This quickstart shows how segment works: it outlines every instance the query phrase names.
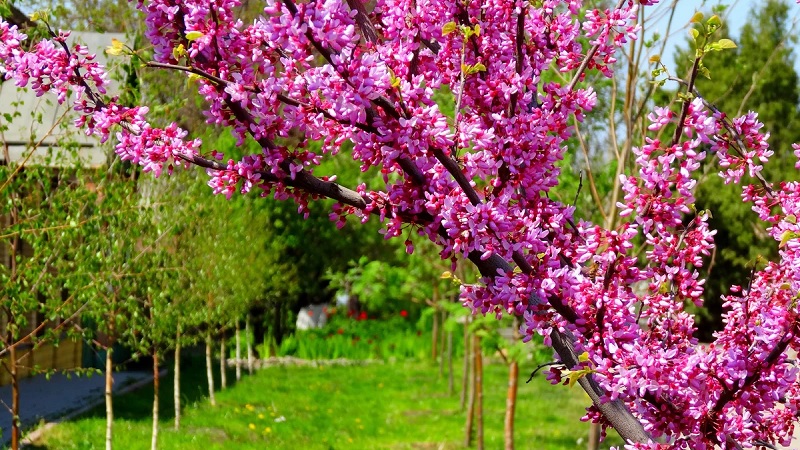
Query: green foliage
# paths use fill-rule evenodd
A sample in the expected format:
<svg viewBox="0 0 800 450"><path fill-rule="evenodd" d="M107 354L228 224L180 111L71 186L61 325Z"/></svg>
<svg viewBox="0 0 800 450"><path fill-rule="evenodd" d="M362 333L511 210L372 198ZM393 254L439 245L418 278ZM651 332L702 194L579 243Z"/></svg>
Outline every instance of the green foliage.
<svg viewBox="0 0 800 450"><path fill-rule="evenodd" d="M780 0L770 0L758 6L751 15L752 19L742 27L738 48L705 54L703 61L709 72L710 79L698 78L696 84L698 91L709 101L731 117L752 110L760 112L758 118L770 133L770 145L775 154L762 173L768 181L798 179L791 143L800 141L800 128L798 120L798 107L800 103L800 88L798 76L794 68L794 56L791 49L797 38L789 30L788 4ZM777 256L777 244L764 232L766 224L760 222L752 213L749 205L742 202L740 189L725 186L721 178L717 176L716 160L711 159L704 168L706 175L698 185L696 208L712 210L711 228L718 230L715 240L718 249L715 255L706 261L708 279L705 298L706 310L701 312L700 330L707 330L705 338L710 338L710 331L720 326L720 314L722 310L720 295L727 294L732 284L740 284L749 278L753 268ZM679 50L676 59L679 75L686 72L696 50L692 44L688 49ZM727 27L723 23L718 32L722 42L730 37ZM665 97L674 94L662 92L658 103L665 104Z"/></svg>
<svg viewBox="0 0 800 450"><path fill-rule="evenodd" d="M420 329L406 311L405 316L399 312L393 317L384 320L351 318L340 312L332 315L329 322L323 328L298 331L284 339L278 350L278 356L293 356L311 360L343 358L355 360L377 359L381 360L414 358L420 360L429 356L431 351L431 337L428 330Z"/></svg>
<svg viewBox="0 0 800 450"><path fill-rule="evenodd" d="M92 171L81 169L77 147L71 140L71 135L67 134L59 141L59 150L38 148L36 142L43 138L31 135L29 144L24 150L21 159L12 162L6 146L1 159L11 162L0 166L0 317L0 356L6 354L12 346L23 342L35 346L45 343L55 343L72 331L68 319L59 326L56 320L72 318L81 305L76 296L92 282L87 280L88 266L73 250L81 245L87 226L96 216L90 201L95 187L88 178ZM0 132L7 130L14 121L23 119L18 111L4 112L0 124ZM33 124L41 124L41 114L34 112L30 119ZM40 165L57 159L61 166L57 168ZM34 153L44 155L37 166L32 163Z"/></svg>
<svg viewBox="0 0 800 450"><path fill-rule="evenodd" d="M439 277L444 266L436 253L431 254L432 247L423 241L410 256L402 249L396 249L393 261L371 260L364 256L356 262L350 262L348 271L342 272L334 272L330 270L325 276L331 280L331 285L338 293L356 297L362 309L370 313L371 317L391 317L403 310L415 317L421 309L423 304L434 296L434 291L441 295L450 295L458 291Z"/></svg>

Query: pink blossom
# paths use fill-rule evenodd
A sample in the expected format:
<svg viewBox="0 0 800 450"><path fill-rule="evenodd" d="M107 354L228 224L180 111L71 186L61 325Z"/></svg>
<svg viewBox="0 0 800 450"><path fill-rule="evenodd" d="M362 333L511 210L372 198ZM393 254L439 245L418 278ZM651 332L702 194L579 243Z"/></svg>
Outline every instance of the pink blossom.
<svg viewBox="0 0 800 450"><path fill-rule="evenodd" d="M308 214L308 202L327 195L338 200L330 217L342 228L351 214L363 221L380 218L386 239L403 236L408 253L414 251L410 230L438 245L443 260L469 259L485 269L479 282L461 285L461 302L475 313L522 316L524 339L540 334L552 345L552 336L572 336L575 353L587 355L580 367L591 368L604 402L620 400L655 441L627 444L626 449L663 448L690 449L731 448L731 443L788 442L800 404L798 369L786 359L785 349L800 349L797 293L800 288L800 182L768 183L758 178L772 154L767 134L754 111L732 120L695 97L677 123L667 107L656 107L646 116L650 123L633 152L636 170L621 177L620 224L610 230L575 218L574 208L547 195L557 185L574 118L579 120L597 104L597 92L579 83L589 72L611 77L618 49L637 36L637 12L655 1L622 1L619 8L584 10L582 1L491 1L377 0L365 19L345 1L267 1L262 16L246 24L235 17L239 2L226 0L140 1L156 60L204 74L198 82L209 123L229 127L240 144L249 138L261 144L260 151L235 161L214 150L207 159L200 152L200 143L174 124L158 129L147 122L147 107L126 107L103 95L108 76L84 47L65 48L63 32L24 51L19 30L0 21L0 65L6 77L43 95L51 93L80 113L75 125L103 140L116 136L118 155L157 174L193 162L207 169L211 190L227 197L257 189L263 195L296 202L299 213ZM710 346L699 347L688 303L701 305L704 289L703 266L716 245L707 212L694 210L694 195L701 167L712 154L719 160L719 171L726 183L739 186L745 173L759 182L742 188L742 200L750 204L779 248L780 258L725 295L725 326ZM375 168L383 182L345 189L319 168L324 161L341 156L345 144L364 172ZM434 99L447 89L459 100L455 117L445 117ZM678 126L679 137L664 142L655 134L671 122ZM559 83L545 72L554 69L564 73L579 72L574 83ZM587 410L585 420L608 423L596 404ZM562 382L563 369L557 368L548 375L553 382ZM179 62L172 51L180 44L188 50ZM298 144L286 144L288 134L304 136Z"/></svg>

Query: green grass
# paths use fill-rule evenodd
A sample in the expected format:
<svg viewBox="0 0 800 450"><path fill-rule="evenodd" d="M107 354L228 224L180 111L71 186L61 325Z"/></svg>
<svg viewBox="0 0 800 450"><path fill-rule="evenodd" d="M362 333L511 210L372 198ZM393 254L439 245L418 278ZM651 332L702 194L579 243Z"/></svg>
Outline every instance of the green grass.
<svg viewBox="0 0 800 450"><path fill-rule="evenodd" d="M463 448L465 414L459 410L458 386L461 378L456 374L456 394L447 397L447 377L439 377L438 368L426 363L406 362L349 367L278 367L266 369L217 394L218 407L213 408L202 398L203 372L199 361L186 370L184 397L196 401L185 409L181 432L172 430L171 382L165 378L163 389L162 424L159 441L160 449L445 449ZM579 388L551 386L540 376L525 385L530 367L522 367L515 435L518 449L584 449L589 426L578 421L589 399ZM132 450L149 448L152 389L144 389L116 399L115 448ZM104 449L104 418L102 410L97 410L80 419L57 425L36 444L38 449ZM485 367L485 421L486 449L502 448L507 368L500 363ZM622 443L616 434L603 448Z"/></svg>

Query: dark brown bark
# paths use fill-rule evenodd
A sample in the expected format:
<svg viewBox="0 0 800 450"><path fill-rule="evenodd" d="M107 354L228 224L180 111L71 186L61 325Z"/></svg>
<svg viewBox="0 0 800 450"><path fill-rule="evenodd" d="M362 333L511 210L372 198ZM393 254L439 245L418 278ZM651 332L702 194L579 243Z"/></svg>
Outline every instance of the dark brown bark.
<svg viewBox="0 0 800 450"><path fill-rule="evenodd" d="M20 430L19 415L20 401L19 384L17 368L17 355L16 348L12 346L9 353L9 360L8 362L10 375L12 386L12 411L11 450L19 450Z"/></svg>

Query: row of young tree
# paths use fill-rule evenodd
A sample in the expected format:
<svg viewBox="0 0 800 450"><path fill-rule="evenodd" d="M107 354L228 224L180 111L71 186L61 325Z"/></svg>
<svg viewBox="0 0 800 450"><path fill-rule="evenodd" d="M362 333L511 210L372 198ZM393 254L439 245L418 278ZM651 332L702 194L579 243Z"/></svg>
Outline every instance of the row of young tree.
<svg viewBox="0 0 800 450"><path fill-rule="evenodd" d="M1 192L7 224L3 229L2 244L8 248L8 266L1 271L4 332L2 354L12 382L13 400L10 412L14 418L10 444L16 449L19 442L19 370L36 373L38 367L19 367L31 361L27 354L45 345L56 345L63 340L87 340L104 353L108 420L108 442L110 448L112 411L111 400L114 348L126 347L139 357L151 357L156 385L164 356L175 351L179 363L180 347L205 341L208 346L223 334L238 328L254 302L261 300L270 267L260 251L270 243L248 234L245 226L260 215L245 198L234 202L214 201L197 205L178 205L165 201L165 191L176 189L198 191L197 181L187 176L167 183L142 181L133 184L128 178L134 173L119 163L97 169L44 167L13 162L1 168L5 182ZM157 397L154 406L154 447L158 421Z"/></svg>
<svg viewBox="0 0 800 450"><path fill-rule="evenodd" d="M609 421L623 433L623 436L631 442L637 442L643 445L649 440L649 433L655 433L655 429L658 433L666 433L669 436L668 438L685 444L689 442L701 445L700 443L716 444L733 447L736 440L746 438L741 436L735 430L723 432L720 424L722 420L718 415L724 406L738 402L735 394L727 394L723 391L721 394L718 392L719 404L710 409L708 417L702 418L701 430L696 430L692 426L699 426L696 424L683 424L679 416L674 417L675 423L680 423L683 428L681 433L667 430L656 430L652 424L655 419L635 408L634 409L646 417L634 420L621 403L613 401L605 403L599 399L603 399L603 390L592 384L593 377L592 374L598 374L597 376L602 382L605 390L612 388L614 385L611 380L612 376L607 373L601 376L599 367L601 367L604 361L607 363L602 354L597 354L595 351L600 351L589 343L596 332L597 336L602 336L601 341L607 343L616 340L619 336L605 335L605 332L601 330L594 331L581 328L575 328L575 324L578 323L578 317L574 314L584 314L582 304L568 304L568 299L564 299L564 305L551 298L538 300L546 300L558 314L561 319L552 319L572 331L566 335L574 332L575 336L567 336L569 339L560 334L561 329L550 336L553 338L561 357L570 368L574 366L582 367L587 372L583 372L581 383L584 384L584 388L595 395L596 409L593 410L591 418L594 420L601 421L599 413L603 414L604 419ZM335 189L331 189L329 184L316 183L318 181L328 182L328 180L320 180L308 177L307 172L299 172L304 178L301 178L301 182L291 181L295 179L293 177L287 178L276 175L278 179L269 178L269 175L262 175L267 176L270 183L276 184L281 195L295 195L301 207L306 208L306 201L309 199L298 192L304 190L314 196L331 196L353 208L358 209L367 209L368 212L372 212L372 209L367 205L376 203L384 205L379 213L391 218L393 225L386 231L394 234L403 234L398 230L402 230L400 223L407 222L417 227L417 229L425 233L438 232L427 227L431 224L428 222L429 219L425 214L411 207L402 200L401 189L396 189L398 186L393 184L397 182L397 179L386 176L384 180L392 189L391 195L385 198L377 194L370 198L371 203L361 202L353 195L339 186L355 186L358 182L352 182L341 176L337 181L342 184L334 186ZM625 134L625 140L621 145L616 145L617 133L613 131L608 135L608 139L614 142L618 157L615 170L618 176L625 173L630 173L631 155L635 145L646 145L645 137L646 129L652 125L645 121L648 120L646 112L650 108L649 100L652 96L657 95L653 90L647 90L645 93L637 102L636 87L640 85L636 82L638 76L639 65L635 61L639 58L632 50L628 56L630 62L627 75L630 81L626 91L625 104L622 106L613 104L617 94L619 91L612 84L608 92L614 93L611 97L611 104L607 112L611 124L616 123L619 116L625 124L624 129L620 134ZM499 262L496 257L497 252L501 252L498 242L495 242L493 237L485 237L485 240L480 245L469 240L486 231L477 228L464 231L467 235L445 236L441 235L441 240L431 235L431 239L444 246L443 254L446 255L452 254L454 246L475 245L475 247L457 247L462 249L461 253L473 260L478 267L482 269L482 273L486 278L485 281L487 285L494 286L492 289L500 289L495 285L497 279L503 281L505 278L502 277L497 278L495 273L499 267L502 273L516 279L528 279L533 271L532 266L539 267L543 264L545 259L555 255L561 254L562 259L565 258L564 253L557 252L551 255L547 252L518 254L518 250L513 251L506 249L510 253L504 257L508 260L510 258L518 266L519 272L511 272L511 267L506 263ZM702 44L693 53L693 67L687 82L691 88L685 93L682 94L681 100L675 104L676 113L674 117L680 117L680 122L666 120L667 126L665 130L674 136L671 146L676 146L681 140L683 131L681 128L689 110L689 99L696 98L696 99L704 99L707 103L702 104L713 110L718 106L707 106L720 103L707 94L711 86L707 86L708 89L702 85L702 81L696 74L703 72L699 69L703 67L702 64L705 64L705 67L712 68L711 75L716 77L718 73L716 68L712 67L712 60L716 54L709 46L723 41L718 40L718 36L712 38L712 32L719 28L719 18L715 22L713 17L711 19L705 20L702 17L696 21L700 24L694 28L703 33L696 35L694 42ZM463 45L461 48L461 59L468 58L480 58L480 55L477 54L480 45L489 45L481 37L481 29L485 32L493 32L497 30L490 30L485 26L481 28L475 28L471 22L464 22L463 15L470 19L470 11L466 10L454 19L453 23L456 25L450 29L450 21L442 24L437 23L434 27L436 30L442 29L441 35L436 33L431 39L424 42L426 47L434 56L425 53L425 56L436 59L439 62L439 52L442 49L441 45L446 44L450 46L445 49L452 52L453 46L458 47L452 41L457 42L459 39L463 39ZM468 78L470 83L475 82L473 78L484 79L485 77L498 75L504 72L499 68L484 63L489 63L489 61L483 61L480 64L466 65L462 63L462 75L454 77L450 84L450 92L461 92L454 103L456 105L455 114L449 117L454 122L457 131L461 122L459 120L463 108L465 116L469 116L469 114L474 114L474 117L482 117L488 121L499 120L498 116L483 116L486 111L482 111L481 108L490 106L474 96L475 93L481 91L476 88L474 92L465 89ZM626 227L629 223L618 217L619 202L622 202L621 193L624 186L616 181L619 179L617 176L612 179L614 184L611 186L609 195L602 195L602 190L599 192L596 190L597 186L590 178L588 183L593 184L591 192L593 203L597 208L595 210L603 215L603 220L596 221L603 223L606 229L615 229L619 227ZM483 201L490 201L497 194L491 190L484 189L485 192L478 194L475 191L475 186L470 187L470 179L476 176L471 172L470 178L459 177L459 170L467 170L465 167L455 167L449 164L447 159L441 155L434 155L438 165L436 167L444 167L457 183L447 188L450 189L445 197L452 194L453 192L462 192L472 206L475 207L471 210L469 208L466 209L474 212L474 209L483 205ZM583 76L590 60L594 68L609 69L605 64L609 64L613 58L603 60L602 57L609 55L602 52L612 52L612 48L601 47L599 43L592 43L591 52L588 53L588 56L584 59L585 64L572 66L569 62L559 61L552 64L565 64L563 68L577 70L578 75L571 80L563 80L563 84L569 87L567 91L571 92L578 85L578 78ZM543 92L541 95L537 91L545 86L544 82L549 82L557 79L557 75L552 75L554 71L544 72L547 75L553 76L553 80L542 80L542 86L533 85L535 94L527 96L532 98L527 99L528 111L516 110L523 104L519 93L511 94L507 101L509 102L512 117L515 114L529 115L535 113L535 110L541 107L539 101L550 95L557 97L562 95L555 91L548 91L546 96ZM741 58L742 61L757 61L758 56L763 54L771 55L768 61L765 61L764 67L777 60L789 58L788 54L779 49L786 48L780 44L786 42L788 34L784 29L777 34L777 39L768 43L764 48L775 49L770 52L761 51L756 53L721 52L720 55L736 55L737 58ZM604 292L612 282L624 284L623 281L617 279L624 273L617 266L622 263L622 260L617 260L611 265L602 265L599 262L591 267L586 267L586 271L590 275L581 282L589 283L589 278L597 280L598 285L605 286ZM370 160L364 153L360 153L366 167L376 165L387 172L398 171L398 179L403 179L404 176L418 185L421 183L422 175L416 173L415 167L411 165L407 160L400 158L397 163L393 162L397 155L389 157L389 162L385 164L376 164L374 160ZM726 108L731 108L728 112L732 114L741 110L743 113L746 107L747 102L759 97L760 93L764 94L763 107L767 109L777 102L777 98L770 99L766 92L769 92L769 88L762 92L762 86L773 86L772 90L785 85L785 80L774 83L760 83L751 81L749 86L751 87L746 92L745 98L739 101L739 104L745 107L739 106L737 109L729 105ZM696 193L695 211L697 211L697 217L694 218L688 224L682 224L682 226L675 226L676 236L680 236L678 247L685 242L683 238L691 227L697 227L698 224L714 218L705 218L706 216L700 212L703 211L703 201L709 202L709 204L719 198L716 190L710 191L708 198L705 200L701 192ZM231 117L225 115L231 112L214 110L208 112L213 115L217 114L238 126L239 131L256 128L255 124L250 124L251 126L242 126L241 122L247 122L242 109L250 105L241 105L225 95L232 95L232 94L221 94L221 101L227 105L233 111L240 115ZM737 392L746 390L759 381L761 372L769 370L777 370L776 367L783 367L784 362L781 358L779 363L776 358L780 358L777 353L774 357L769 351L767 357L764 361L764 367L755 368L752 371L745 374L744 384L738 388ZM372 23L382 23L387 20L387 16L377 17L365 17L366 13L356 7L362 3L353 2L356 6L349 5L354 8L357 14L353 14L358 17L357 28L365 40L375 41L375 30L371 28ZM632 405L653 405L654 408L660 405L667 408L676 401L657 397L638 398L643 394L638 395L629 390L624 398L630 408ZM366 116L370 121L375 118L375 113L392 116L392 112L398 113L384 97L378 97L378 100L370 99L370 101L375 102L372 106L365 106L367 111ZM527 45L527 34L523 32L518 32L517 53L515 54L518 61L520 60L520 55L524 48L528 52L533 52L535 48L550 48L550 47L564 44L555 42L542 42L541 46L525 46L523 43ZM655 291L641 297L640 301L650 301L652 298L671 295L676 300L682 301L677 303L690 302L692 300L684 298L669 291L667 285L653 284ZM315 38L309 38L311 43L316 43L316 51L322 65L327 65L327 67L336 67L338 63L330 58L330 50L326 51L326 44L315 41ZM222 174L226 174L226 168L220 165L215 165L212 160L199 157L192 161L207 168L212 168L215 182L219 182ZM571 340L577 336L578 346L587 345L589 357L593 358L590 364L583 361L583 367L580 361L572 354L570 345L577 345ZM290 147L299 153L296 154L293 157L305 157L308 154L302 152L308 151L311 145L308 141L300 137L299 142L278 142L283 147ZM775 439L785 439L786 434L784 428L768 430L765 425L762 430L760 427L757 432L760 436L763 434L764 439L774 441ZM667 320L667 322L660 321L663 317L659 316L658 309L647 310L644 317L651 321L650 326L658 330L658 327L666 326L665 323L675 323ZM448 224L450 227L453 223L458 223L458 221L449 221L443 211L458 203L447 203L444 200L437 208L433 208L434 212L427 211L432 214L439 214L441 217L437 216L437 220L441 219L440 222ZM247 92L255 95L258 93L250 91L251 87L249 85L243 87L238 85L238 81L213 79L213 76L209 76L209 72L204 72L199 75L206 78L208 83L223 83L232 87L242 87ZM533 324L541 318L553 312L539 309L536 305L532 306L535 311L524 311L530 314L524 317ZM509 174L501 170L488 176L500 184L495 187L498 191L505 187L504 183L509 183ZM468 298L470 303L477 309L476 305L477 297L473 297L484 290L482 287L466 287L465 298ZM530 18L527 13L519 13L519 17L526 17L522 19L522 25L519 26L524 32L527 20L529 23L545 20L550 16L544 16L545 18L532 13ZM170 60L168 49L160 48L156 50L162 53L158 56L169 63L162 62L161 64L170 64L172 68L178 67L180 69L182 66L174 64L179 63L181 58L173 58L175 60ZM294 15L297 14L297 7L294 2L284 2L286 10L270 11L269 14L273 15L289 14ZM184 46L201 45L193 42L195 39L190 39L182 28L183 24L178 24L176 26L181 29L177 33L177 40L183 40L186 42L181 41ZM733 249L733 252L726 255L720 253L720 260L727 259L733 261L734 266L740 267L744 265L741 262L741 257ZM349 127L352 124L342 123L335 124L335 117L323 115L323 118L331 123L328 123L331 127L343 126L342 132L352 133ZM521 196L527 198L525 201L533 201L527 197L525 188L517 187L508 194L514 197L517 201L523 202L517 197ZM759 32L750 31L753 35L758 35L759 38L769 34L770 29L767 27L770 23L768 20L760 24ZM649 223L650 220L655 220L647 214L651 213L650 206L637 211L643 218L640 220ZM394 83L394 78L390 78L391 87L406 91L411 90L411 87L403 84L403 80L397 80L397 86ZM218 31L223 34L231 30L224 29L223 22L219 22L216 18L207 25L212 27L220 27ZM594 316L591 311L588 317L600 317L600 326L602 323L603 318L609 318L605 315L605 305L599 309ZM212 63L209 59L193 61L197 65L192 67L192 70L202 70L198 69ZM418 66L393 68L392 77L396 77L402 70L419 70ZM461 223L470 223L475 218L465 213L453 213L460 217ZM775 349L784 349L790 344L788 338L781 338L775 345ZM786 117L795 117L792 115L791 109L779 112L779 116L775 120L785 120ZM588 77L588 83L595 84L597 91L602 92L603 86L596 78ZM566 192L568 189L561 192L554 188L552 193L560 193L566 200L561 203L569 203L571 192ZM614 11L620 14L631 14L632 10L623 8L621 3ZM259 141L258 144L266 150L272 148L272 141ZM243 180L234 176L231 178L233 181L227 187L233 186L238 187ZM394 131L401 129L392 122L398 118L382 117L382 119L392 124ZM410 92L406 92L406 97L402 97L398 100L393 98L392 101L397 105L403 105ZM676 398L683 398L684 394L677 388L669 393ZM290 107L298 107L292 103L293 100L287 96L280 100ZM331 171L321 170L322 173L334 172L334 173L342 172L336 166L328 167ZM554 110L564 105L557 102L545 106ZM751 273L747 275L752 280L754 275L761 267L754 267L750 269ZM637 425L637 420L643 420L647 424L647 432L640 425ZM791 179L792 175L789 173L776 175L782 179ZM712 164L707 165L705 172L715 173L717 170L712 168ZM536 189L542 189L536 192L550 192L549 187L542 187L537 185ZM650 269L653 273L661 273L660 270L667 270L659 267L651 267ZM749 322L746 322L744 330L739 331L750 332L756 328L749 327ZM250 167L246 165L251 163L245 159L242 164L235 166L238 168ZM588 17L581 20L594 23L597 16ZM349 141L359 145L364 143L355 137ZM727 221L717 225L724 228L727 224L734 224L733 221ZM746 28L742 38L742 43L747 42L746 34L748 33ZM316 129L308 123L304 124L301 128ZM521 63L517 70L520 71L525 64L534 64L530 61L526 63ZM593 138L597 135L590 132L584 136L588 138ZM437 196L440 192L428 192L429 198L433 198L435 193ZM621 290L616 293L622 297L628 294L623 294L628 291ZM462 103L462 94L469 99L469 102ZM707 263L707 271L714 263L714 259ZM471 182L482 188L484 187L481 183L474 180ZM639 317L636 319L636 323L642 315L644 308L639 309ZM406 193L414 190L410 186L405 186ZM577 132L569 137L575 137L580 140L580 135ZM624 383L626 381L614 379L613 383ZM330 148L323 148L321 153L330 152ZM497 21L492 24L498 27L504 26ZM784 67L783 73L789 73L790 69L788 67ZM488 249L483 247L488 242L493 243ZM701 263L695 263L691 270L695 270ZM706 295L713 295L713 289L706 291ZM726 280L721 283L727 290L728 284ZM589 320L590 325L592 322L588 319L583 318L581 324L587 323L586 320ZM782 96L791 100L791 95L781 94ZM204 93L212 98L213 96L209 90ZM663 312L672 321L674 316ZM400 172L394 164L398 164L403 169ZM327 13L338 14L340 11L327 11ZM157 14L151 11L147 12L156 18ZM490 20L488 17L481 16L481 19L476 20ZM720 136L721 142L730 137ZM591 151L587 151L587 160L590 159ZM774 242L768 247L775 251ZM642 380L650 375L645 373L642 374ZM600 52L600 57L594 59L596 52ZM277 172L286 169L276 166ZM481 170L492 172L485 167L481 166ZM443 13L443 17L450 17L450 13ZM563 225L565 230L569 227L566 221ZM415 125L423 129L426 126L422 124ZM493 227L495 233L504 233ZM661 292L663 286L667 286L666 292ZM527 92L530 93L531 86L526 86ZM398 212L393 212L392 208L400 208ZM550 249L550 245L542 244L546 249ZM334 164L339 161L337 158L331 160ZM520 183L520 180L513 178L514 183ZM681 352L691 347L681 347ZM516 144L529 142L524 139ZM559 139L567 139L559 133ZM363 147L359 147L359 153L364 151ZM337 48L335 43L331 43L332 48ZM744 145L742 142L736 142L735 145ZM470 151L474 149L463 150L471 155ZM669 191L662 191L660 193L662 196ZM552 132L562 132L563 130L551 130ZM751 206L745 204L744 209L748 209ZM643 244L639 250L646 248L647 246ZM533 10L539 7L537 5L532 5ZM783 248L787 242L783 242L780 247ZM680 314L683 314L682 306L679 309ZM468 242L462 242L461 238L467 239ZM629 18L637 16L635 14L627 16ZM545 56L544 61L553 56ZM780 149L776 149L776 153L780 155ZM787 257L784 249L782 257ZM674 335L670 331L669 336L677 336L677 334ZM570 14L577 14L575 11L570 11ZM738 199L738 193L732 195ZM788 138L787 145L793 138ZM461 149L456 149L456 156ZM474 167L470 167L469 170L476 170ZM332 8L331 4L324 8ZM369 129L361 131L373 132ZM752 141L748 141L747 144L752 145ZM330 142L326 142L326 146L330 146ZM739 233L735 229L732 234ZM699 129L694 130L697 132L703 132ZM751 77L751 79L759 79L758 77ZM578 119L578 113L573 118ZM430 145L437 146L439 142ZM243 182L252 181L249 178ZM516 203L504 206L514 206ZM719 207L719 210L724 210L724 207ZM770 6L777 3L770 2ZM773 13L780 9L773 9ZM514 36L513 31L508 34ZM770 126L777 126L776 124L769 124ZM787 149L782 150L785 155ZM559 264L566 264L563 260ZM483 308L483 312L487 312L486 308ZM654 198L659 197L657 192ZM494 292L499 295L503 292ZM620 389L629 389L623 386ZM698 35L702 37L697 41ZM757 70L759 66L753 65ZM552 89L552 84L547 89ZM271 136L270 132L264 133ZM623 317L623 312L618 312ZM266 26L266 22L260 24ZM744 64L742 67L750 67ZM433 76L428 73L425 76ZM796 111L796 99L794 107ZM691 110L696 112L698 108ZM509 169L501 165L501 168ZM507 223L513 223L513 219ZM455 242L447 240L455 239ZM789 215L786 220L790 221ZM450 34L456 32L455 36ZM765 76L766 72L760 74ZM305 111L304 114L309 113L309 111ZM495 309L494 312L501 313ZM536 313L541 313L541 315L535 315ZM785 22L782 22L785 29ZM732 86L736 83L729 83ZM728 297L729 302L733 301ZM473 122L471 126L476 126ZM636 163L641 164L641 160ZM746 407L741 405L736 407ZM620 251L621 256L624 252ZM756 71L757 76L760 73ZM792 90L787 91L790 94ZM409 98L418 98L413 96ZM309 110L316 113L315 110ZM789 236L789 239L792 239L792 236ZM491 303L491 300L485 300ZM689 392L691 389L684 391ZM269 26L277 26L275 24ZM456 35L457 39L453 39ZM212 68L207 69L213 71ZM412 155L416 157L420 155ZM275 187L271 185L267 187ZM349 210L345 212L353 212ZM577 229L576 233L580 233ZM159 30L157 33L164 30ZM448 53L443 53L452 56ZM692 87L697 88L692 90ZM258 138L253 138L258 141ZM495 205L499 208L500 205ZM717 210L714 210L715 215ZM575 224L571 225L574 228ZM778 29L782 27L775 27ZM473 64L474 61L469 62ZM426 104L428 108L430 105ZM580 145L585 144L581 142ZM692 196L686 198L693 198ZM684 250L689 251L688 248ZM539 283L535 281L534 284ZM532 118L533 121L536 117ZM796 83L793 84L796 87ZM587 91L581 91L583 93ZM739 304L735 302L733 304Z"/></svg>

